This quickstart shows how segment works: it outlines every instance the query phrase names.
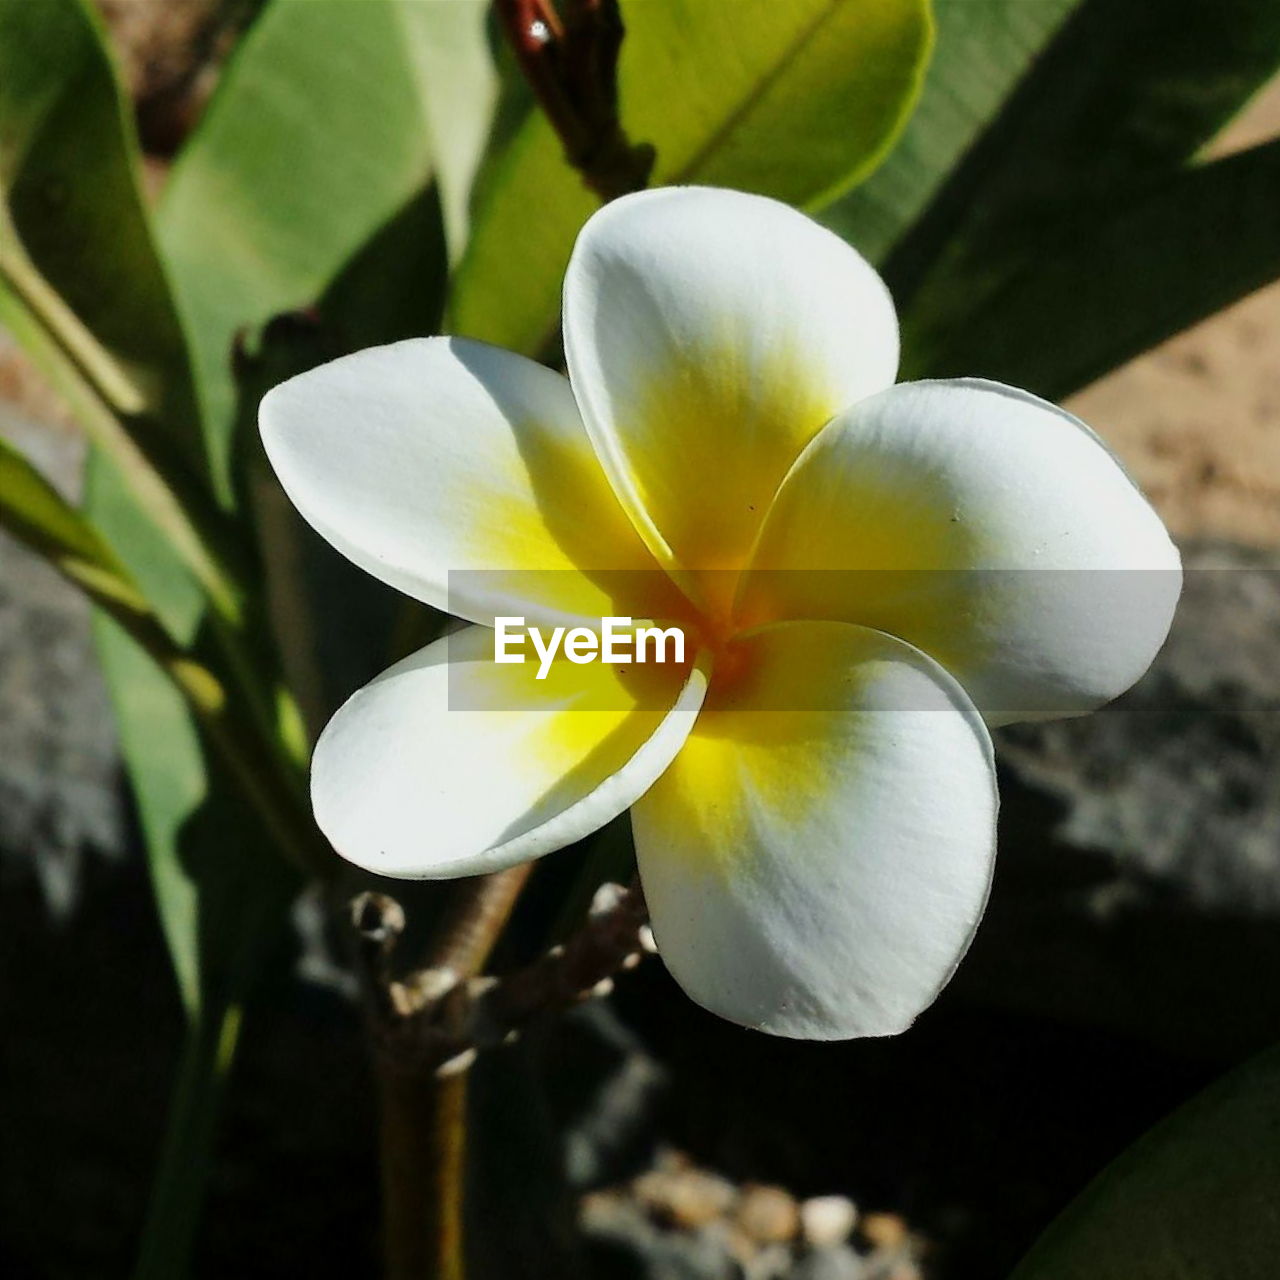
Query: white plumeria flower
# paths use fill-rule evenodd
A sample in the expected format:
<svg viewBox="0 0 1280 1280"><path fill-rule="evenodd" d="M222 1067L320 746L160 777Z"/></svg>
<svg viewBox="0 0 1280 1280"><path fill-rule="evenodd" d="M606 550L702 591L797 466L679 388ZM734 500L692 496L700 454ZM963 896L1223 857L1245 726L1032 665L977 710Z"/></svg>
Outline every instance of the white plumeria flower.
<svg viewBox="0 0 1280 1280"><path fill-rule="evenodd" d="M408 341L342 358L273 389L260 409L265 448L288 494L308 521L341 552L389 585L474 623L395 665L340 708L316 746L311 786L317 821L344 858L390 877L445 878L494 871L568 845L631 807L638 864L661 957L692 999L732 1021L786 1036L826 1039L900 1032L935 998L968 946L985 905L992 869L997 799L989 722L1083 712L1116 696L1142 675L1165 638L1180 589L1179 557L1158 518L1101 442L1075 417L1026 393L984 381L895 384L899 339L892 301L875 271L840 239L782 203L723 190L673 187L615 200L584 226L569 264L563 303L568 379L517 355L456 337ZM495 664L490 626L503 614L546 625L613 615L682 621L699 650L687 665L636 669L557 662L551 679L535 682L532 667Z"/></svg>

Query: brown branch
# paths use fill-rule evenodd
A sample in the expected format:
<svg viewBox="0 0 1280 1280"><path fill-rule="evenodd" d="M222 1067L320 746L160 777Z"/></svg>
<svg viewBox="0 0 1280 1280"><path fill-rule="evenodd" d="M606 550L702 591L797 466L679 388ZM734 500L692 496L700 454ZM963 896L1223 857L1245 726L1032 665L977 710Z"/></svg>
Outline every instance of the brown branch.
<svg viewBox="0 0 1280 1280"><path fill-rule="evenodd" d="M468 974L448 964L436 964L396 982L389 974L390 949L404 923L395 904L379 895L363 895L352 908L360 944L362 981L369 989L368 1006L373 1012L376 1049L397 1071L445 1076L466 1069L479 1051L504 1043L538 1017L564 1010L586 999L607 994L615 974L636 964L653 946L647 923L647 909L638 882L627 888L607 884L598 890L587 920L570 939L527 966L499 979ZM437 955L457 957L461 952L441 948Z"/></svg>
<svg viewBox="0 0 1280 1280"><path fill-rule="evenodd" d="M427 962L430 969L448 969L459 978L469 978L481 972L531 873L534 864L526 863L506 870L461 881L449 914Z"/></svg>
<svg viewBox="0 0 1280 1280"><path fill-rule="evenodd" d="M570 939L527 966L499 979L479 976L527 878L527 867L462 882L444 929L429 955L429 966L398 980L394 974L395 949L406 927L402 907L387 895L365 892L351 903L350 918L355 940L355 961L369 1016L379 1094L384 1241L388 1280L465 1280L463 1230L468 1069L480 1051L505 1043L532 1021L607 992L617 971L634 966L653 947L640 886L602 885L581 928Z"/></svg>
<svg viewBox="0 0 1280 1280"><path fill-rule="evenodd" d="M637 880L630 888L608 883L597 891L587 922L567 943L552 950L532 964L497 981L472 983L464 1019L463 1043L465 1048L482 1049L503 1042L536 1018L564 1010L591 997L605 996L612 990L613 976L624 968L634 967L653 947L643 893Z"/></svg>
<svg viewBox="0 0 1280 1280"><path fill-rule="evenodd" d="M620 121L617 72L618 58L625 35L618 0L565 0L563 17L552 0L495 0L495 9L523 75L562 142L568 162L581 173L585 184L604 202L647 186L656 154L650 144L631 144Z"/></svg>
<svg viewBox="0 0 1280 1280"><path fill-rule="evenodd" d="M467 1072L445 1078L397 1070L380 1058L377 1069L383 1230L387 1280L465 1280L464 1220Z"/></svg>
<svg viewBox="0 0 1280 1280"><path fill-rule="evenodd" d="M357 896L350 904L350 921L355 938L354 964L367 1011L375 1024L391 1020L398 1013L393 1000L394 987L391 969L391 956L405 926L404 911L395 900L384 894L367 892Z"/></svg>
<svg viewBox="0 0 1280 1280"><path fill-rule="evenodd" d="M434 1070L386 1050L421 1018L438 1018L453 1024L464 984L482 970L532 870L528 865L460 882L448 915L429 956L429 967L401 982L394 978L394 952L406 926L403 909L389 895L362 893L351 904L350 917L355 939L355 963L369 1017L379 1095L379 1133L385 1255L387 1280L465 1280L464 1219L467 1083L466 1069L475 1055L453 1054L452 1071Z"/></svg>

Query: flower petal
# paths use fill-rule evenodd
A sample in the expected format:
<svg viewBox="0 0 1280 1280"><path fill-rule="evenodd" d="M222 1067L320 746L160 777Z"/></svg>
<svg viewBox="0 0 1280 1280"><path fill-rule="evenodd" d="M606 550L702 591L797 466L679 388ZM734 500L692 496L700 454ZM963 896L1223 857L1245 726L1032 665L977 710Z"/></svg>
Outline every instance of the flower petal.
<svg viewBox="0 0 1280 1280"><path fill-rule="evenodd" d="M875 271L840 239L799 212L767 198L707 188L667 188L618 199L594 215L581 232L565 278L564 346L571 379L589 433L621 499L660 562L688 570L739 568L781 478L804 445L838 410L894 382L899 337L892 301Z"/></svg>
<svg viewBox="0 0 1280 1280"><path fill-rule="evenodd" d="M742 1025L797 1038L832 1039L898 1033L935 998L967 948L985 904L991 874L997 803L991 746L985 727L959 686L931 660L901 642L871 630L835 623L788 623L761 629L743 640L742 673L722 692L713 671L711 694L692 734L670 768L632 810L638 861L660 954L683 990L707 1009Z"/></svg>
<svg viewBox="0 0 1280 1280"><path fill-rule="evenodd" d="M671 611L661 600L678 598L632 528L595 459L566 379L524 358L470 340L437 338L401 342L344 357L278 385L262 401L260 420L265 449L288 495L310 524L348 558L386 583L441 609L480 622L513 612L552 621L619 614L661 618Z"/></svg>
<svg viewBox="0 0 1280 1280"><path fill-rule="evenodd" d="M510 866L564 846L592 832L626 809L661 773L684 741L702 700L706 681L700 668L635 668L556 661L544 682L536 679L538 664L496 665L492 631L468 626L401 661L356 694L335 714L316 745L312 766L312 797L317 822L343 858L378 874L406 878L446 878L478 874Z"/></svg>
<svg viewBox="0 0 1280 1280"><path fill-rule="evenodd" d="M926 651L957 677L990 722L1080 714L1120 694L1143 674L1164 641L1181 587L1180 559L1159 518L1099 439L1079 419L1027 393L989 382L966 380L903 384L853 407L826 426L789 473L765 522L752 565L740 582L739 615L746 625L784 617L836 619L885 630Z"/></svg>

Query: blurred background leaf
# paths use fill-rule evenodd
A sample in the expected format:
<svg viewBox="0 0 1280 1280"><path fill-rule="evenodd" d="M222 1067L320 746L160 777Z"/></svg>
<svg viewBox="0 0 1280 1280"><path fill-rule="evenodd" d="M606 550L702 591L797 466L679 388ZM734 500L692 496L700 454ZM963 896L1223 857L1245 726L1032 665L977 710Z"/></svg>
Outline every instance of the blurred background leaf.
<svg viewBox="0 0 1280 1280"><path fill-rule="evenodd" d="M184 338L152 238L137 179L137 147L95 13L78 0L0 0L0 288L12 297L5 318L19 305L62 346L70 367L45 367L63 391L70 376L91 383L115 413L165 423L163 441L154 427L149 443L201 470L204 461Z"/></svg>
<svg viewBox="0 0 1280 1280"><path fill-rule="evenodd" d="M267 385L348 349L432 330L438 324L446 253L426 120L432 23L439 21L462 59L467 36L451 6L403 5L393 0L276 0L265 6L237 49L201 124L180 154L158 216L160 240L175 277L179 300L193 328L206 426L223 502L241 499L240 481L256 473L256 400ZM187 1269L211 1158L216 1110L250 989L282 955L286 910L299 882L208 746L181 699L129 637L105 621L96 630L147 845L162 922L190 1024L138 1263L137 1280L167 1280ZM384 649L388 613L360 607L373 589L333 564L291 513L273 523L258 502L254 513L268 541L265 567L306 568L293 584L305 606L293 614L291 655L320 682L343 665L332 660L334 627L317 627L313 611L334 595L336 573L353 617L382 619L374 629ZM149 530L113 467L100 456L91 469L87 505L127 551L131 566L156 597L169 600L198 646L209 626L198 597L187 596L166 545ZM314 308L304 341L281 342L278 328L244 346L279 311ZM455 149L448 169L465 185L465 155ZM478 88L477 131L485 127L486 96ZM300 689L322 705L333 694L308 688Z"/></svg>
<svg viewBox="0 0 1280 1280"><path fill-rule="evenodd" d="M181 641L201 645L207 602L188 569L190 553L166 522L173 496L161 481L174 482L186 503L207 505L205 448L184 338L141 195L134 130L96 16L77 0L3 1L0 7L0 167L5 204L0 214L0 296L5 321L43 366L104 451L92 467L85 509ZM276 937L297 877L279 859L260 818L212 758L183 699L133 639L103 617L98 626L99 647L144 834L156 903L188 1021L187 1041L139 1274L171 1277L182 1273L208 1168L218 1082L230 1064L241 1002L265 950ZM52 506L32 475L7 458L4 479L11 504L25 495L22 510L74 571L113 572L116 560L96 534Z"/></svg>
<svg viewBox="0 0 1280 1280"><path fill-rule="evenodd" d="M419 76L426 105L426 125L439 189L450 259L458 257L469 235L471 189L489 137L498 95L498 80L488 37L489 0L454 0L443 4L420 0L396 0L396 9L405 28L409 52Z"/></svg>
<svg viewBox="0 0 1280 1280"><path fill-rule="evenodd" d="M1015 1272L1011 1280L1170 1280L1174 1277L1271 1280L1280 1250L1280 1051L1272 1050L1235 1071L1168 1118L1106 1169L1051 1227Z"/></svg>
<svg viewBox="0 0 1280 1280"><path fill-rule="evenodd" d="M297 874L282 861L258 814L244 803L239 788L202 737L186 704L147 656L121 629L100 614L95 625L98 648L119 726L122 753L131 778L161 922L187 1016L187 1029L141 1243L135 1280L167 1280L186 1275L212 1161L216 1119L222 1089L233 1062L246 1000L284 956L287 909L300 884Z"/></svg>
<svg viewBox="0 0 1280 1280"><path fill-rule="evenodd" d="M1280 8L1266 0L1231 0L1210 7L1188 0L1154 8L1139 0L1091 0L1080 6L884 265L904 321L904 377L949 376L961 371L1013 381L1056 399L1274 277L1274 252L1263 211L1275 200L1272 162L1264 151L1250 161L1199 167L1201 151L1280 66ZM1242 210L1236 202L1245 193L1255 203Z"/></svg>
<svg viewBox="0 0 1280 1280"><path fill-rule="evenodd" d="M206 541L212 505L204 481L207 470L185 340L151 232L140 188L135 136L94 11L79 0L54 0L34 6L19 0L0 1L0 317L69 404L96 444L111 455L132 501L144 507L177 566L176 605L168 597L155 601L161 614L177 633L198 597L194 575L228 613L237 607L235 588Z"/></svg>
<svg viewBox="0 0 1280 1280"><path fill-rule="evenodd" d="M658 4L638 0L621 6L627 31L620 62L621 113L630 141L657 147L653 184L704 183L758 191L807 208L828 202L867 174L887 151L914 104L930 47L931 27L927 0L795 0L782 6L769 0L740 0L731 6L681 0ZM577 231L597 203L564 159L560 143L541 113L532 113L486 170L474 201L472 237L453 284L449 329L531 354L554 338L561 279Z"/></svg>
<svg viewBox="0 0 1280 1280"><path fill-rule="evenodd" d="M907 330L912 372L929 376L980 374L1034 390L1050 399L1062 399L1136 355L1280 277L1280 238L1276 231L1276 210L1280 208L1280 142L1272 142L1210 163L1196 165L1148 183L1092 216L1065 217L1037 232L1033 243L1010 255L995 286L985 290L965 268L944 274L929 289L928 301L912 311Z"/></svg>
<svg viewBox="0 0 1280 1280"><path fill-rule="evenodd" d="M821 211L819 220L846 238L873 262L879 263L918 217L966 151L1001 109L1007 96L1082 0L934 0L936 39L919 104L885 162L868 179Z"/></svg>
<svg viewBox="0 0 1280 1280"><path fill-rule="evenodd" d="M194 333L202 401L220 488L231 492L232 436L238 408L231 353L237 333L256 330L279 313L312 305L378 233L417 208L418 234L428 248L439 236L426 85L432 29L437 22L454 44L465 44L468 33L451 5L410 4L409 0L270 0L239 44L198 127L179 155L158 211L159 240L174 275L180 306ZM433 282L417 273L414 258L398 267L429 301ZM465 180L465 163L451 152L453 182ZM483 119L489 94L478 83L476 113ZM468 95L460 90L452 106L465 118ZM461 60L459 71L479 61L473 54Z"/></svg>

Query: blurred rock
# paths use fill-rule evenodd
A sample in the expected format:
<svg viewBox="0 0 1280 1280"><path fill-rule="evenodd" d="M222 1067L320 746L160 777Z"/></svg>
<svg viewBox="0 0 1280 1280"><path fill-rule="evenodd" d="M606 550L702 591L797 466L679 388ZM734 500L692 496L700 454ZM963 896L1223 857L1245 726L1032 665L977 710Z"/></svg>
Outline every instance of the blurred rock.
<svg viewBox="0 0 1280 1280"><path fill-rule="evenodd" d="M1001 850L990 907L970 956L957 975L960 990L986 1001L1133 1031L1183 1050L1230 1059L1270 1042L1280 1018L1280 987L1260 991L1255 974L1280 966L1280 635L1280 567L1263 553L1221 544L1185 548L1186 586L1169 641L1146 678L1115 703L1082 719L1011 727L996 735L1002 778Z"/></svg>
<svg viewBox="0 0 1280 1280"><path fill-rule="evenodd" d="M87 856L119 857L125 841L114 730L89 631L89 608L81 595L40 558L0 533L0 869L34 868L50 910L64 918L75 900L82 861ZM83 449L77 438L59 431L36 427L0 408L0 434L16 446L64 492L73 495L78 484Z"/></svg>
<svg viewBox="0 0 1280 1280"><path fill-rule="evenodd" d="M542 1069L548 1082L549 1102L556 1127L563 1135L566 1179L578 1192L620 1181L653 1164L655 1111L668 1081L664 1070L605 999L585 1002L557 1023L556 1034L542 1041Z"/></svg>
<svg viewBox="0 0 1280 1280"><path fill-rule="evenodd" d="M744 1263L743 1269L745 1280L789 1280L794 1275L793 1256L789 1248L781 1242L766 1246Z"/></svg>
<svg viewBox="0 0 1280 1280"><path fill-rule="evenodd" d="M1148 676L1128 696L1088 718L1006 730L1001 736L1002 758L1022 786L1062 800L1065 809L1053 835L1063 843L1086 851L1109 850L1138 898L1146 884L1163 886L1200 909L1270 915L1280 912L1280 713L1280 563L1243 549L1221 546L1188 550L1184 593L1168 643ZM1119 883L1098 885L1089 893L1092 910L1105 916L1128 891Z"/></svg>

